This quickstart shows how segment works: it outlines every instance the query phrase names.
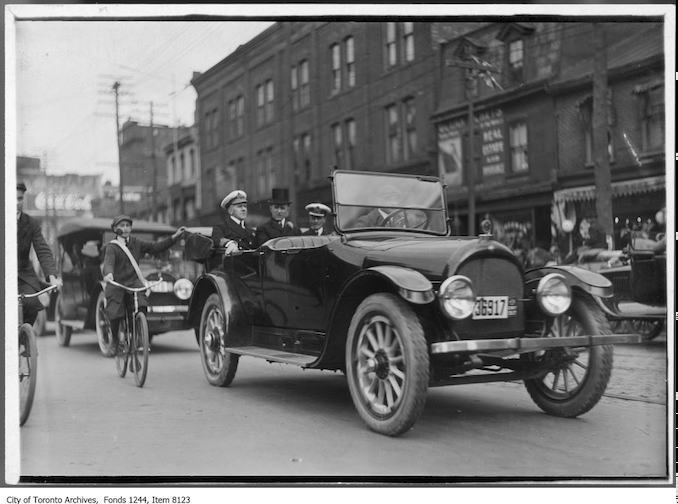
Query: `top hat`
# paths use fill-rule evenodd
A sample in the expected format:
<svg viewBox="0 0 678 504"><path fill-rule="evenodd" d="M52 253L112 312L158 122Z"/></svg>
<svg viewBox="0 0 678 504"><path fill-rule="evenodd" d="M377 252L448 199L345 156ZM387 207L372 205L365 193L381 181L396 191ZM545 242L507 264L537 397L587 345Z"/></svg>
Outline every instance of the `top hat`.
<svg viewBox="0 0 678 504"><path fill-rule="evenodd" d="M244 191L240 190L234 190L225 197L222 201L220 205L221 208L226 209L231 205L243 203L247 203L247 195Z"/></svg>
<svg viewBox="0 0 678 504"><path fill-rule="evenodd" d="M281 205L290 205L291 201L289 197L289 188L272 188L272 196L270 200L268 200L268 204Z"/></svg>
<svg viewBox="0 0 678 504"><path fill-rule="evenodd" d="M127 221L132 225L133 221L131 217L123 214L124 215L119 215L114 218L112 222L111 227L113 229L122 222Z"/></svg>

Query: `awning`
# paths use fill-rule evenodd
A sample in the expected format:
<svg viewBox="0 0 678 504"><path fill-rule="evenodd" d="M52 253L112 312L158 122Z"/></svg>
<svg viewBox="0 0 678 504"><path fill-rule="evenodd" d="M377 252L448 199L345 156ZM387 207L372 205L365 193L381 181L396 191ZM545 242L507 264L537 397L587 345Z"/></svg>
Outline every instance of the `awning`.
<svg viewBox="0 0 678 504"><path fill-rule="evenodd" d="M612 182L612 197L620 197L651 192L665 189L665 176L657 176L616 182ZM596 191L595 185L587 185L554 191L554 201L559 202L596 200Z"/></svg>

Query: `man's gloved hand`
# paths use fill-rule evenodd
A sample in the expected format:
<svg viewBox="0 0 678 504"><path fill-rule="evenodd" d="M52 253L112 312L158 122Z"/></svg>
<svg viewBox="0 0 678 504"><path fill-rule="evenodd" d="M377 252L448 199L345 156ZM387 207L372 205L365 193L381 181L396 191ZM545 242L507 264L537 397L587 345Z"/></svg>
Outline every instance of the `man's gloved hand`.
<svg viewBox="0 0 678 504"><path fill-rule="evenodd" d="M186 227L184 226L179 227L172 236L173 240L176 240L180 238L186 231Z"/></svg>
<svg viewBox="0 0 678 504"><path fill-rule="evenodd" d="M55 285L58 287L57 288L61 289L63 285L62 279L59 277L53 275L49 275L49 282L51 285Z"/></svg>
<svg viewBox="0 0 678 504"><path fill-rule="evenodd" d="M108 273L110 274L105 275L103 279L106 282L113 281L113 275L112 273Z"/></svg>
<svg viewBox="0 0 678 504"><path fill-rule="evenodd" d="M240 253L240 251L237 242L233 240L232 240L225 244L225 250L224 255L227 256L235 255Z"/></svg>

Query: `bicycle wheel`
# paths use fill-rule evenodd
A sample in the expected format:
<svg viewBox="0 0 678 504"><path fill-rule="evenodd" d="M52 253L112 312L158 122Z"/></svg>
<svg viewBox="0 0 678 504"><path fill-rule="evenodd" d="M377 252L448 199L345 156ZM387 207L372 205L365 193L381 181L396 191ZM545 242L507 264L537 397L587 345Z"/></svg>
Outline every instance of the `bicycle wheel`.
<svg viewBox="0 0 678 504"><path fill-rule="evenodd" d="M18 354L19 358L19 369L20 409L20 425L23 426L29 416L32 406L35 393L37 374L37 364L38 352L35 334L31 325L27 324L22 324L19 328Z"/></svg>
<svg viewBox="0 0 678 504"><path fill-rule="evenodd" d="M147 374L148 361L150 345L147 320L144 313L140 312L135 315L135 328L132 337L133 344L131 353L133 362L132 368L137 386L143 387Z"/></svg>
<svg viewBox="0 0 678 504"><path fill-rule="evenodd" d="M118 333L118 342L115 355L116 368L119 376L124 378L126 374L129 355L129 332L127 326L127 317L125 316L120 322Z"/></svg>

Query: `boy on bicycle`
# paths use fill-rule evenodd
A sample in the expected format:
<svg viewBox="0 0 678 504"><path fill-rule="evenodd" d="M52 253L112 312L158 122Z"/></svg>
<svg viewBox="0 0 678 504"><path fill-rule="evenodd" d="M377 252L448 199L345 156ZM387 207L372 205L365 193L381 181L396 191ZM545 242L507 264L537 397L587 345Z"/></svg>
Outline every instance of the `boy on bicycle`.
<svg viewBox="0 0 678 504"><path fill-rule="evenodd" d="M39 222L30 216L23 212L24 195L27 190L26 186L23 182L19 182L16 187L17 191L17 242L18 264L18 293L23 294L33 294L43 288L30 259L31 246L33 247L43 271L47 277L50 284L61 286L61 280L57 274L54 256L42 233ZM23 301L23 322L33 325L39 312L44 308L38 298L30 298Z"/></svg>
<svg viewBox="0 0 678 504"><path fill-rule="evenodd" d="M112 280L129 287L143 287L141 275L138 269L138 260L146 253L154 255L170 248L184 233L185 227L180 227L174 234L167 238L156 242L144 241L131 236L133 222L131 217L124 215L119 215L113 219L111 226L117 237L106 245L103 266L104 281ZM124 315L125 302L130 302L130 295L119 287L107 283L105 287L106 307L106 312L111 324L112 337L117 338L121 320ZM142 292L138 295L139 309L145 311L148 303L146 294ZM130 260L129 251L134 261Z"/></svg>

